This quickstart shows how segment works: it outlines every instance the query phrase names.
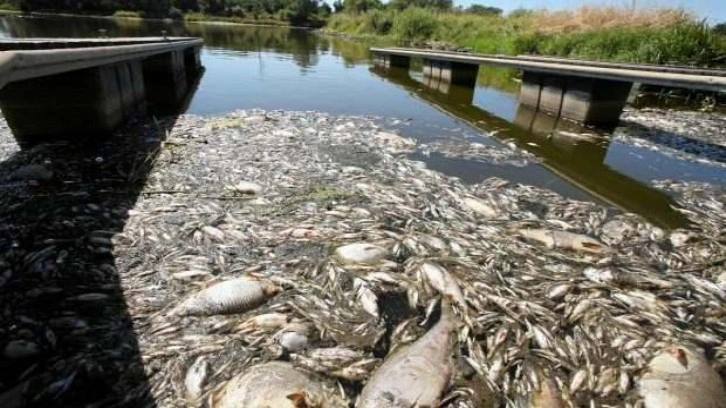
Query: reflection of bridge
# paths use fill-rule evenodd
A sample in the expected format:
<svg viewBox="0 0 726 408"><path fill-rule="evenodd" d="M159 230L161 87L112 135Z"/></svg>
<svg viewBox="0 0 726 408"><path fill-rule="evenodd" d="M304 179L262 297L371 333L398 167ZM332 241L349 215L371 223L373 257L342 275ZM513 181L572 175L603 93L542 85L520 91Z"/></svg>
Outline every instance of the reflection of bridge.
<svg viewBox="0 0 726 408"><path fill-rule="evenodd" d="M498 138L512 140L520 147L543 159L543 166L565 180L594 196L619 208L646 216L653 222L664 227L679 227L688 223L687 218L673 208L675 202L666 194L616 171L604 164L609 144L608 140L597 137L588 140L578 135L588 132L577 125L534 110L526 106L520 105L513 125L505 120L497 117L472 104L474 89L424 77L422 83L411 78L407 69L388 69L372 68L373 72L401 86L423 100L485 131L500 130L494 134Z"/></svg>
<svg viewBox="0 0 726 408"><path fill-rule="evenodd" d="M611 125L617 123L633 84L637 83L722 92L726 91L726 70L690 68L578 60L551 57L490 55L400 48L371 48L375 64L387 68L409 68L411 58L423 58L424 75L471 88L475 86L478 69L481 64L497 65L522 70L523 75L519 98L521 103L551 114L591 125Z"/></svg>
<svg viewBox="0 0 726 408"><path fill-rule="evenodd" d="M199 54L203 40L191 38L116 38L112 39L41 39L0 41L0 107L17 140L25 144L44 138L62 136L93 136L111 131L145 106L147 101L158 111L173 112L186 95L191 81L201 68Z"/></svg>

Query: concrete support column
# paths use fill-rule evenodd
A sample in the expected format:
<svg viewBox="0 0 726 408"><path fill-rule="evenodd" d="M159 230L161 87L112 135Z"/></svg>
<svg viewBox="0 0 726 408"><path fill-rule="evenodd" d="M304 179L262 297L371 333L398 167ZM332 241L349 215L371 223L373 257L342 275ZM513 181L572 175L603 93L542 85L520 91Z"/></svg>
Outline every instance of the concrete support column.
<svg viewBox="0 0 726 408"><path fill-rule="evenodd" d="M588 125L604 126L617 124L632 87L631 83L626 82L558 75L533 73L524 71L519 99L522 104L539 110L555 116L564 118Z"/></svg>
<svg viewBox="0 0 726 408"><path fill-rule="evenodd" d="M520 88L519 99L520 103L526 106L536 109L539 107L543 76L540 74L532 72L524 71Z"/></svg>
<svg viewBox="0 0 726 408"><path fill-rule="evenodd" d="M410 69L410 57L378 53L374 53L374 64L380 67L387 68L401 68Z"/></svg>
<svg viewBox="0 0 726 408"><path fill-rule="evenodd" d="M440 80L445 82L468 87L475 87L479 67L478 65L428 59L423 59L423 73L424 77L430 77L436 80Z"/></svg>
<svg viewBox="0 0 726 408"><path fill-rule="evenodd" d="M188 86L185 59L185 52L181 50L177 50L151 57L142 62L144 82L146 89L147 99L152 110L157 114L170 114L174 112L178 106L183 100L188 90Z"/></svg>
<svg viewBox="0 0 726 408"><path fill-rule="evenodd" d="M629 96L633 83L626 82L596 79L568 77L567 84L562 103L561 114L565 118L590 125L604 126L618 124L620 116Z"/></svg>
<svg viewBox="0 0 726 408"><path fill-rule="evenodd" d="M543 79L541 88L539 108L542 111L553 115L559 117L561 110L566 81L564 77L553 75L546 75Z"/></svg>
<svg viewBox="0 0 726 408"><path fill-rule="evenodd" d="M26 145L59 138L74 139L85 137L103 136L109 134L127 118L137 112L137 107L143 105L143 78L140 74L140 67L129 62L110 65L11 83L7 84L0 92L0 107L19 144Z"/></svg>
<svg viewBox="0 0 726 408"><path fill-rule="evenodd" d="M189 82L198 75L200 70L202 66L201 61L201 47L190 47L184 51L184 62L186 70L186 77Z"/></svg>
<svg viewBox="0 0 726 408"><path fill-rule="evenodd" d="M475 87L478 75L479 65L454 62L449 63L450 75L450 81L454 84L469 87Z"/></svg>

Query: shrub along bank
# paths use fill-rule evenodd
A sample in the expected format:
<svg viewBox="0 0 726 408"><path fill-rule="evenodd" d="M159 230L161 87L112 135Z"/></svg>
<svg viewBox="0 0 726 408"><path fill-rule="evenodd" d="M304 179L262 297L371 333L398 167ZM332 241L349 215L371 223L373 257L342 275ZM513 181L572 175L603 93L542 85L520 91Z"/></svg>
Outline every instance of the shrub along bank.
<svg viewBox="0 0 726 408"><path fill-rule="evenodd" d="M420 45L428 41L443 42L485 53L522 54L533 54L646 63L675 63L705 66L726 66L726 36L681 10L651 10L637 11L614 8L581 8L573 11L557 12L519 10L504 16L497 10L481 13L465 10L406 7L401 10L394 7L376 7L373 2L371 7L361 11L343 7L343 12L334 14L328 22L327 30L356 35L383 37L401 44Z"/></svg>

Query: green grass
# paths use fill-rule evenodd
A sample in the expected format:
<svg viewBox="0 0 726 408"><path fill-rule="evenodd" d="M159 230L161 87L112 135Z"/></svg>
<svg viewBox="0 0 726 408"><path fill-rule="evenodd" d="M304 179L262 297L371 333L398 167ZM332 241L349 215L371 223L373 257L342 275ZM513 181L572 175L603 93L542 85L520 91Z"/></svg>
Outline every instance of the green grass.
<svg viewBox="0 0 726 408"><path fill-rule="evenodd" d="M675 63L705 66L726 66L726 37L719 35L704 23L676 10L652 10L631 16L619 9L606 8L600 9L584 8L569 12L550 13L546 12L523 13L507 16L464 14L412 8L399 12L392 10L374 10L359 14L339 13L332 16L328 23L328 30L392 40L401 45L418 45L427 40L444 42L483 53L520 54L537 54L591 59L646 63Z"/></svg>
<svg viewBox="0 0 726 408"><path fill-rule="evenodd" d="M5 12L20 12L20 9L18 5L10 3L0 3L0 11Z"/></svg>
<svg viewBox="0 0 726 408"><path fill-rule="evenodd" d="M119 10L119 11L114 12L113 17L122 18L144 18L144 14L140 12L132 11Z"/></svg>

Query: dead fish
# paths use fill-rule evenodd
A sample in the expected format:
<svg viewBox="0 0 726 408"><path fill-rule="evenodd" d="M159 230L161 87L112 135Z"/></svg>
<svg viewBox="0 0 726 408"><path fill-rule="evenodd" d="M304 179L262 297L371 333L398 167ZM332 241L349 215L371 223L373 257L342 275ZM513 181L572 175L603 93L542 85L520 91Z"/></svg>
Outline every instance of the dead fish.
<svg viewBox="0 0 726 408"><path fill-rule="evenodd" d="M253 195L261 193L263 191L263 187L258 184L251 182L246 181L242 181L234 185L227 186L228 189L240 194L246 194Z"/></svg>
<svg viewBox="0 0 726 408"><path fill-rule="evenodd" d="M356 291L356 297L358 301L364 310L373 317L378 318L379 314L378 299L376 295L368 286L365 281L356 278L354 281L354 287Z"/></svg>
<svg viewBox="0 0 726 408"><path fill-rule="evenodd" d="M645 408L721 408L726 407L726 392L720 377L700 352L681 346L669 347L652 359L648 366L648 372L639 380L639 390L644 399Z"/></svg>
<svg viewBox="0 0 726 408"><path fill-rule="evenodd" d="M255 316L248 319L237 327L236 330L245 332L257 329L262 330L275 330L281 328L287 323L288 317L287 315L279 313L268 313Z"/></svg>
<svg viewBox="0 0 726 408"><path fill-rule="evenodd" d="M608 247L602 243L585 235L557 230L535 229L522 229L518 231L519 235L528 240L535 241L542 243L549 248L562 248L585 252L595 254L599 254L609 251Z"/></svg>
<svg viewBox="0 0 726 408"><path fill-rule="evenodd" d="M264 303L267 299L280 292L280 288L268 282L256 280L249 278L238 278L215 284L192 295L171 312L180 315L207 315L241 313L245 312Z"/></svg>
<svg viewBox="0 0 726 408"><path fill-rule="evenodd" d="M285 326L278 335L278 343L285 349L292 352L298 352L307 348L309 344L309 337L314 327L311 323L293 322Z"/></svg>
<svg viewBox="0 0 726 408"><path fill-rule="evenodd" d="M457 326L448 299L442 303L442 313L439 322L422 337L410 345L401 347L385 360L382 366L376 370L363 389L356 406L361 408L437 407L443 393L449 386L453 375L454 363L452 356L452 347L455 339L454 332Z"/></svg>
<svg viewBox="0 0 726 408"><path fill-rule="evenodd" d="M324 385L304 372L296 370L291 364L283 362L272 362L251 367L228 381L216 396L212 404L212 408L303 408L307 407L324 408L342 408L347 406L346 402L330 391L326 389Z"/></svg>
<svg viewBox="0 0 726 408"><path fill-rule="evenodd" d="M425 262L419 268L419 272L428 284L442 295L448 296L459 306L466 309L466 301L457 281L445 268L435 263Z"/></svg>
<svg viewBox="0 0 726 408"><path fill-rule="evenodd" d="M376 263L385 258L389 251L376 245L365 243L356 243L340 247L336 249L335 254L339 261L350 264L371 264Z"/></svg>
<svg viewBox="0 0 726 408"><path fill-rule="evenodd" d="M499 212L495 208L481 200L476 198L466 197L461 200L464 206L477 214L487 218L494 218L498 216Z"/></svg>
<svg viewBox="0 0 726 408"><path fill-rule="evenodd" d="M565 404L562 398L562 394L561 393L552 379L547 378L540 381L539 388L532 393L528 406L530 408L565 408Z"/></svg>
<svg viewBox="0 0 726 408"><path fill-rule="evenodd" d="M207 378L209 369L208 363L204 357L198 357L189 368L186 373L184 382L185 386L185 397L188 402L193 403L199 400L202 395L202 389Z"/></svg>

